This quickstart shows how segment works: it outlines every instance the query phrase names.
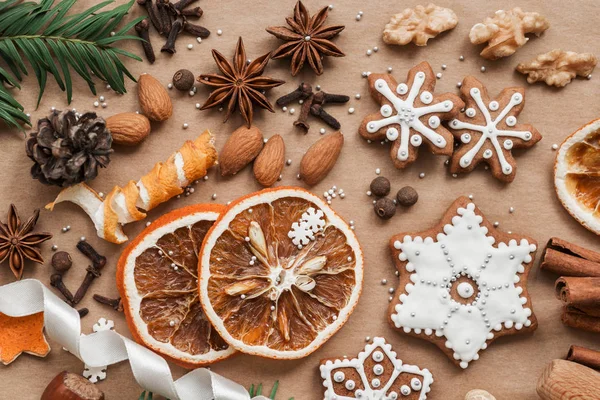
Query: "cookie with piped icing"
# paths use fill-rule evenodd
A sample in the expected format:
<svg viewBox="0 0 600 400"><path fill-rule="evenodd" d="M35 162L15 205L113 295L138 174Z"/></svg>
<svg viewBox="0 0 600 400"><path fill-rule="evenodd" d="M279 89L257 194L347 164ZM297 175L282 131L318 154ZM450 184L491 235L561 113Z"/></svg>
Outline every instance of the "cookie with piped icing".
<svg viewBox="0 0 600 400"><path fill-rule="evenodd" d="M472 76L468 76L463 80L460 91L465 104L464 110L448 124L458 145L453 154L450 163L450 172L455 173L463 173L472 171L480 162L488 164L494 177L504 182L512 182L516 175L517 166L510 150L521 148L529 148L541 140L542 136L532 125L520 123L517 118L523 109L525 102L525 89L521 87L506 88L494 99L490 98L486 88L481 82Z"/></svg>
<svg viewBox="0 0 600 400"><path fill-rule="evenodd" d="M390 238L390 246L399 277L399 282L388 311L389 321L394 328L403 333L421 338L436 344L455 364L465 369L473 361L478 360L482 350L499 337L509 335L531 332L537 328L537 320L533 312L532 302L527 287L528 275L533 265L538 244L531 238L520 234L503 232L493 225L468 197L460 197L450 207L437 225L423 232L400 233Z"/></svg>

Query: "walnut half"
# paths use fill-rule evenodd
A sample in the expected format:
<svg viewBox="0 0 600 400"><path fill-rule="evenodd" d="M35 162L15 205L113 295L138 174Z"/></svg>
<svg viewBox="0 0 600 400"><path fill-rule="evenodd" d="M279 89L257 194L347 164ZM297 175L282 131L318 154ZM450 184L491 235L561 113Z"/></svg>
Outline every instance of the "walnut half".
<svg viewBox="0 0 600 400"><path fill-rule="evenodd" d="M540 81L544 81L547 85L559 87L564 87L574 78L578 75L584 77L590 75L598 61L595 55L588 53L578 53L556 49L547 53L538 55L537 57L527 62L519 64L516 68L519 73L526 74L528 83L534 83Z"/></svg>
<svg viewBox="0 0 600 400"><path fill-rule="evenodd" d="M436 37L440 33L454 28L458 22L458 18L452 9L440 7L430 3L428 6L417 5L414 9L408 8L392 17L390 21L385 27L383 33L383 41L388 44L406 45L412 41L418 46L426 46L429 39Z"/></svg>
<svg viewBox="0 0 600 400"><path fill-rule="evenodd" d="M521 8L517 7L508 11L500 10L495 13L493 17L486 18L483 23L479 23L473 26L469 34L470 41L474 44L481 44L487 42L487 45L480 54L484 58L493 60L512 55L529 40L525 35L529 33L533 33L539 37L550 26L547 19L536 12L523 12Z"/></svg>

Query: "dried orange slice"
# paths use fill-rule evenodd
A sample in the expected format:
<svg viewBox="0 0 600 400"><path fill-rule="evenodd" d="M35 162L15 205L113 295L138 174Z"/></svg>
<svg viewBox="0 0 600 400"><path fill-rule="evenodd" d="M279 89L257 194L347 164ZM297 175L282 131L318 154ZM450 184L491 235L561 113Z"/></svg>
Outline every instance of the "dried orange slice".
<svg viewBox="0 0 600 400"><path fill-rule="evenodd" d="M207 319L199 302L197 270L199 252L205 235L225 208L224 206L200 204L173 211L156 220L139 235L125 250L119 259L117 273L117 285L122 298L127 322L134 339L145 346L178 364L187 368L193 368L224 359L234 353L234 349L229 346L213 328Z"/></svg>
<svg viewBox="0 0 600 400"><path fill-rule="evenodd" d="M321 199L301 188L283 187L264 190L239 199L219 218L206 236L200 256L200 292L201 302L208 318L224 340L240 351L269 358L294 359L306 356L317 349L342 327L355 307L361 291L363 276L363 254L355 234L345 222Z"/></svg>
<svg viewBox="0 0 600 400"><path fill-rule="evenodd" d="M558 150L555 166L555 188L560 201L569 213L585 227L600 236L600 118L587 124L571 135L563 142Z"/></svg>

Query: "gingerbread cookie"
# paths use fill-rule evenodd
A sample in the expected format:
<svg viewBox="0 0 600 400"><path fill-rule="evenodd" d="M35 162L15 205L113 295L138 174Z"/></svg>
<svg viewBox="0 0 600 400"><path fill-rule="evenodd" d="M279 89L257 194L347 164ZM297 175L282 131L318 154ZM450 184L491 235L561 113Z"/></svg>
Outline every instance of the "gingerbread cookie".
<svg viewBox="0 0 600 400"><path fill-rule="evenodd" d="M393 142L390 154L396 168L403 168L416 160L420 146L424 145L435 154L446 155L451 155L453 150L453 135L442 125L442 121L454 119L465 104L458 96L447 92L440 95L433 95L436 81L436 77L429 63L422 62L408 71L407 82L398 84L390 74L370 74L368 78L370 92L374 100L382 106L379 111L366 117L359 128L360 135L367 140L385 140Z"/></svg>
<svg viewBox="0 0 600 400"><path fill-rule="evenodd" d="M526 285L537 247L534 240L523 235L505 233L494 227L467 197L460 197L450 207L438 225L424 232L398 234L391 238L390 245L400 278L398 288L389 309L389 320L393 327L410 335L423 338L439 346L453 362L466 369L471 361L479 359L479 351L484 349L498 337L536 330L537 322Z"/></svg>
<svg viewBox="0 0 600 400"><path fill-rule="evenodd" d="M321 376L325 389L324 400L350 400L354 399L369 400L394 400L398 399L415 400L425 400L433 382L432 374L426 369L421 370L418 366L404 364L396 356L396 352L392 351L392 346L381 337L375 337L372 343L366 345L364 350L358 354L357 358L349 359L322 360L320 367Z"/></svg>
<svg viewBox="0 0 600 400"><path fill-rule="evenodd" d="M505 88L496 99L491 100L484 85L474 77L468 76L463 81L461 88L461 94L465 104L465 110L455 119L450 122L449 126L460 145L453 155L450 164L450 171L455 173L472 171L480 162L485 162L490 166L494 177L505 182L512 182L516 174L516 163L511 154L511 148L529 148L543 138L534 127L528 124L519 124L517 118L524 106L525 101L524 88L519 87Z"/></svg>

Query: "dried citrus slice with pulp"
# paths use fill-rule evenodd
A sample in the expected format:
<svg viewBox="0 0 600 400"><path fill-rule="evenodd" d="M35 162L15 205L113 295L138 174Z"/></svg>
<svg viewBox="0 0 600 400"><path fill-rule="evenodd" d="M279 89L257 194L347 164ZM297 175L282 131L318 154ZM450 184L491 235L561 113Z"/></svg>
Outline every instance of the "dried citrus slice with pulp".
<svg viewBox="0 0 600 400"><path fill-rule="evenodd" d="M234 351L213 328L207 319L199 303L197 269L200 248L205 235L225 208L224 206L200 204L173 211L156 220L139 235L125 250L119 259L117 273L117 285L122 298L127 322L135 340L180 365L190 368L208 364L230 356Z"/></svg>
<svg viewBox="0 0 600 400"><path fill-rule="evenodd" d="M200 294L202 306L214 327L229 344L243 352L271 358L292 359L303 357L316 350L343 325L355 307L361 291L363 275L363 257L361 248L353 231L323 200L303 189L287 187L264 190L236 200L215 223L207 235L200 256Z"/></svg>
<svg viewBox="0 0 600 400"><path fill-rule="evenodd" d="M558 150L555 166L555 188L560 201L569 213L586 228L600 235L600 118L587 124L571 135L563 142Z"/></svg>

